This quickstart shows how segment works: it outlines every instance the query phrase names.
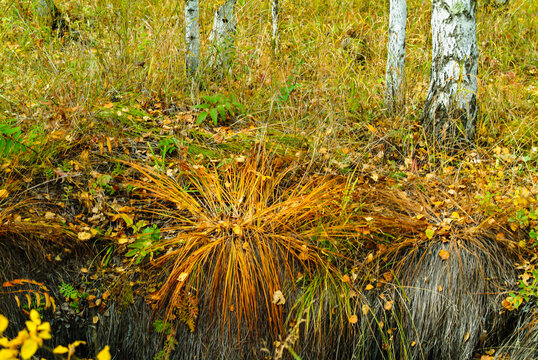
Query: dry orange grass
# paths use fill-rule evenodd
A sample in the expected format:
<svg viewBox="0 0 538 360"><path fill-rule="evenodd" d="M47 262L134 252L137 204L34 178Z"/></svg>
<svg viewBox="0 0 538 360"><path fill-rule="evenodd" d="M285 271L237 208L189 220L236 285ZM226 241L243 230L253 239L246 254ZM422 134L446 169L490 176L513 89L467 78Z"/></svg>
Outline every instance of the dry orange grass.
<svg viewBox="0 0 538 360"><path fill-rule="evenodd" d="M345 186L336 179L311 178L300 181L294 178L294 167L282 166L280 158L260 154L213 169L195 166L186 170L176 179L137 164L130 165L146 177L134 184L162 202L154 210L167 216L175 224L167 230L177 231L177 235L155 245L154 250L166 251L152 262L153 267L167 269L168 277L154 296L160 306L166 306L168 318L172 315L183 299L185 292L193 294L210 293L210 307L222 316L222 325L232 323L228 320L233 317L233 323L246 323L249 327L266 318L271 329L282 332L283 320L282 307L273 302L274 293L292 285L295 278L322 269L331 277L339 278L339 271L329 263L313 239L312 234L322 225L324 234L329 237L334 233L341 233L346 226L339 222L340 217L337 211ZM168 212L172 204L177 210Z"/></svg>

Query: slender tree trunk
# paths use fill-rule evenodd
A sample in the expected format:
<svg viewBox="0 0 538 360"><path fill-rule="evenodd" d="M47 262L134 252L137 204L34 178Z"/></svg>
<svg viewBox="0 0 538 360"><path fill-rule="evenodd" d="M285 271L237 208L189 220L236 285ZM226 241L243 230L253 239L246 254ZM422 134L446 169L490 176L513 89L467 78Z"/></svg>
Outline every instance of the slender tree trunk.
<svg viewBox="0 0 538 360"><path fill-rule="evenodd" d="M61 38L69 29L69 28L62 14L59 9L55 6L54 0L38 0L36 6L36 11L37 15L49 23L52 31L58 31L58 34Z"/></svg>
<svg viewBox="0 0 538 360"><path fill-rule="evenodd" d="M386 106L390 114L394 112L404 103L405 89L405 44L406 30L407 8L406 0L390 0L389 36L388 39L388 53L386 71L386 83L385 96Z"/></svg>
<svg viewBox="0 0 538 360"><path fill-rule="evenodd" d="M275 54L278 50L279 44L279 34L278 30L279 16L279 1L277 0L272 0L272 35L273 47Z"/></svg>
<svg viewBox="0 0 538 360"><path fill-rule="evenodd" d="M477 68L478 52L476 34L476 0L432 0L432 62L429 89L422 117L422 123L427 133L444 148L460 146L462 142L472 140L475 134L477 111L476 99L477 91Z"/></svg>
<svg viewBox="0 0 538 360"><path fill-rule="evenodd" d="M195 74L199 64L200 48L199 18L199 0L186 0L185 9L185 18L186 24L185 37L187 53L185 58L186 64L186 73L191 76Z"/></svg>
<svg viewBox="0 0 538 360"><path fill-rule="evenodd" d="M227 0L224 4L219 7L215 14L213 28L209 38L211 45L210 61L209 62L210 66L221 71L230 67L235 45L234 44L234 37L236 29L235 8L236 0Z"/></svg>

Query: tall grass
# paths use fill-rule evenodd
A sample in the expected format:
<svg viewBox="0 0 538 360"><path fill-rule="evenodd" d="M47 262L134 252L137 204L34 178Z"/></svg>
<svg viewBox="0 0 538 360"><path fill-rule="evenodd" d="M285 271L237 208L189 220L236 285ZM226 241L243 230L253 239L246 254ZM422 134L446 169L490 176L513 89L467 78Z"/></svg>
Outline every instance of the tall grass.
<svg viewBox="0 0 538 360"><path fill-rule="evenodd" d="M338 148L357 144L357 139L368 140L395 138L398 144L405 135L397 130L416 122L427 90L430 58L429 2L411 1L409 7L407 65L406 74L408 86L407 105L399 118L386 118L383 114L383 87L388 8L384 2L359 2L347 0L331 5L321 1L297 1L282 3L281 30L281 53L277 56L272 56L269 2L243 1L238 2L237 54L232 77L215 83L205 73L199 80L206 92L236 93L260 123L294 125L295 130L313 134L324 128L320 147ZM70 21L71 35L57 39L34 13L31 0L1 0L2 15L0 42L6 45L0 49L2 94L1 106L20 114L48 111L39 101L73 110L66 115L73 121L91 116L94 106L113 100L124 102L156 98L162 101L189 104L197 102L198 88L192 88L184 72L183 14L181 4L175 1L74 1L63 1L57 5ZM479 142L494 146L500 141L518 144L524 148L536 145L536 94L532 90L536 85L537 34L531 30L536 28L536 3L516 0L507 7L495 8L480 6L478 14L478 38L480 49ZM200 23L203 55L208 46L208 38L217 1L202 3ZM288 80L298 84L286 101L278 101L278 95ZM358 62L355 49L361 43L367 58ZM342 41L350 36L355 50L347 51L342 46ZM379 130L371 134L366 125ZM356 133L368 133L366 139Z"/></svg>

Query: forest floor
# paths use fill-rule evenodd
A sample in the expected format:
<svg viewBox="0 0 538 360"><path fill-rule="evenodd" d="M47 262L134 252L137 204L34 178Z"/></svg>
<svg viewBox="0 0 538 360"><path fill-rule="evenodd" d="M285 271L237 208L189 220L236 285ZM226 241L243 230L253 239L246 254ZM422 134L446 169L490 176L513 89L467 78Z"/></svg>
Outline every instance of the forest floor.
<svg viewBox="0 0 538 360"><path fill-rule="evenodd" d="M50 20L36 16L35 1L0 1L0 283L0 312L21 329L31 307L38 308L53 325L79 321L97 329L92 337L84 327L55 343L85 340L97 349L108 344L115 357L129 359L129 345L144 358L261 358L365 358L459 358L506 356L516 360L537 352L538 245L538 2L514 0L506 7L478 4L479 79L477 136L470 148L451 154L427 144L419 119L428 87L431 51L428 2L409 0L406 67L407 99L398 115L386 115L383 102L388 14L388 4L346 0L338 2L300 1L282 2L279 51L272 51L270 2L238 1L236 51L230 74L212 75L204 62L195 80L185 76L182 1L62 1L57 3L68 29L62 34L50 29ZM166 334L141 350L136 337L111 341L112 326L99 331L104 316L131 304L148 313L154 332ZM205 54L217 0L203 3L200 16L202 50ZM516 352L513 340L532 339L526 352ZM347 342L350 347L331 351L331 341ZM200 334L196 339L173 340L179 334ZM216 349L208 350L196 344L205 338ZM359 336L372 328L374 342ZM232 334L249 339L238 346ZM445 344L431 345L434 338L446 339ZM116 326L118 335L127 329L125 324Z"/></svg>

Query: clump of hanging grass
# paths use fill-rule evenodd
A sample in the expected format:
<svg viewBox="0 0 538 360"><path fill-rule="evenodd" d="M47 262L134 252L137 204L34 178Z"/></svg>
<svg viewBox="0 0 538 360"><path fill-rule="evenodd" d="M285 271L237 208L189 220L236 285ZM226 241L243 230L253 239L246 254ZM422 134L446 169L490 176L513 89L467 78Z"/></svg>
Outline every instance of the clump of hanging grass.
<svg viewBox="0 0 538 360"><path fill-rule="evenodd" d="M304 302L317 301L324 296L327 288L341 287L341 273L331 261L321 246L320 236L329 240L332 235L350 232L354 225L346 224L338 212L346 186L340 179L317 176L300 176L297 167L284 165L281 159L260 151L252 156L238 158L229 163L213 168L194 166L183 169L178 177L171 177L151 168L131 163L144 177L132 183L156 201L149 211L162 215L170 225L166 230L175 235L154 245L153 251L163 251L151 263L152 269L165 274L162 285L152 296L158 307L165 309L166 319L185 318L179 310L187 299L197 305L191 307L191 320L199 319L196 333L202 333L206 343L226 344L224 351L242 335L274 339L285 330L286 315L299 292L298 284L311 284L311 289L304 292ZM306 321L314 329L321 324L314 320L323 317L319 312ZM297 315L301 316L306 310L299 305ZM341 301L340 292L331 301Z"/></svg>

